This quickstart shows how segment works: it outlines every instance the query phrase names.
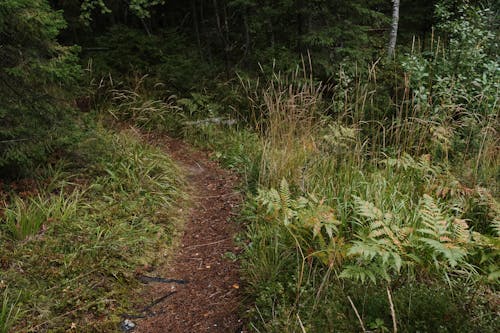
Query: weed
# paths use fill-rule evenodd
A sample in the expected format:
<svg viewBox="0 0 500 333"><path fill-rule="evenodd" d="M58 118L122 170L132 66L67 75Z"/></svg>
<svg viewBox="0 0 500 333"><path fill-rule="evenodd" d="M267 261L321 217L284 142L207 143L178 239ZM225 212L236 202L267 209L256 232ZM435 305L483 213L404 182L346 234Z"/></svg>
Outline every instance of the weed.
<svg viewBox="0 0 500 333"><path fill-rule="evenodd" d="M8 287L3 290L3 298L1 299L0 312L0 333L9 333L11 328L19 317L20 313L19 309L17 306L17 301L12 301L9 297Z"/></svg>
<svg viewBox="0 0 500 333"><path fill-rule="evenodd" d="M180 117L180 108L175 102L175 96L171 96L166 100L153 99L146 93L149 88L145 85L146 76L138 78L133 87L129 89L120 89L114 88L110 90L112 104L107 110L114 118L121 121L125 121L133 123L137 126L148 129L155 130L173 130L172 126L174 126L180 121L176 120ZM161 89L162 84L157 84L153 89Z"/></svg>
<svg viewBox="0 0 500 333"><path fill-rule="evenodd" d="M402 100L381 113L371 112L375 102L377 67L372 66L364 79L360 76L333 88L333 107L326 106L323 88L313 89L302 81L276 76L263 89L256 85L253 92L248 81L244 82L249 102L255 111L251 119L259 139L261 155L248 161L259 166L258 196L252 197L244 216L249 222L247 237L250 243L243 263L248 295L254 300L254 309L250 311L253 328L259 331L359 331L358 319L379 332L396 325L404 331L428 330L455 331L467 318L484 331L493 331L496 324L492 317L494 306L478 307L469 312L462 310L460 297L454 294L458 285L493 291L499 266L493 263L499 252L495 231L496 183L494 177L484 186L472 185L494 172L496 159L491 151L499 139L493 135L484 140L484 150L471 147L458 155L456 143L461 140L464 128L451 123L447 117L433 116L430 107L421 105L419 93L408 86ZM411 304L422 304L433 294L444 305L421 317ZM477 172L465 174L458 161L478 166ZM421 290L428 289L425 293L407 294L405 287L412 282ZM401 302L407 301L409 310L397 320ZM491 116L479 122L490 134ZM223 141L229 146L236 144L238 136L231 135ZM349 297L358 309L361 318L355 317ZM391 290L392 299L388 302L386 290ZM211 137L218 143L223 134ZM445 303L451 308L452 315L445 310ZM449 288L445 293L438 293L439 288ZM232 151L245 157L245 151ZM368 306L379 301L381 306ZM462 319L449 320L456 315Z"/></svg>
<svg viewBox="0 0 500 333"><path fill-rule="evenodd" d="M64 223L74 216L78 208L77 206L79 193L75 191L71 195L66 196L62 188L58 195L53 195L46 199L39 195L36 197L25 200L18 197L14 198L13 203L4 210L4 222L7 229L14 239L23 240L47 229L49 223Z"/></svg>

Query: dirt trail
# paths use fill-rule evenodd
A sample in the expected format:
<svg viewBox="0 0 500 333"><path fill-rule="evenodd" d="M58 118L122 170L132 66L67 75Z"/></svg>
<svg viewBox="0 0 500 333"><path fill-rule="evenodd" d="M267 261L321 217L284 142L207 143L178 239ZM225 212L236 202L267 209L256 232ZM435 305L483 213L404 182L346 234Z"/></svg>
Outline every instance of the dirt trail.
<svg viewBox="0 0 500 333"><path fill-rule="evenodd" d="M241 195L235 191L237 176L218 167L217 163L210 161L206 153L194 150L180 141L164 137L158 138L149 136L144 139L161 147L186 170L194 204L185 223L181 243L174 252L173 258L167 266L147 275L179 280L173 283L150 282L146 288L151 302L159 302L147 308L147 318L132 319L136 325L134 332L152 333L171 332L242 332L243 323L239 318L240 302L238 264L230 259L231 255L240 251L233 242L233 237L238 230L237 224L230 221L235 209L241 202Z"/></svg>

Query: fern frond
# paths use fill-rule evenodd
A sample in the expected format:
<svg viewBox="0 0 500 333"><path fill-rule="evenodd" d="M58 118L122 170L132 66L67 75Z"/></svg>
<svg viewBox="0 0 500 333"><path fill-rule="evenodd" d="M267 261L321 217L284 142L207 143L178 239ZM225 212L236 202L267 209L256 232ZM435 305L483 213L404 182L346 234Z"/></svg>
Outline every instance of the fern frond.
<svg viewBox="0 0 500 333"><path fill-rule="evenodd" d="M426 194L424 194L419 212L424 228L419 229L418 231L428 235L432 235L435 239L439 239L442 236L449 235L449 232L445 229L447 229L447 224L446 217L441 210L433 198Z"/></svg>
<svg viewBox="0 0 500 333"><path fill-rule="evenodd" d="M340 278L350 279L351 280L360 281L363 283L367 280L371 281L372 283L376 283L377 279L375 272L371 269L368 269L365 267L360 266L356 265L349 265L344 268L340 275Z"/></svg>
<svg viewBox="0 0 500 333"><path fill-rule="evenodd" d="M457 246L450 243L443 243L433 239L425 238L420 238L420 240L428 245L437 253L443 255L448 262L451 267L455 267L458 263L462 261L467 254L465 250Z"/></svg>
<svg viewBox="0 0 500 333"><path fill-rule="evenodd" d="M466 243L469 242L470 238L470 232L469 227L465 219L454 219L453 222L454 232L458 241L462 243Z"/></svg>
<svg viewBox="0 0 500 333"><path fill-rule="evenodd" d="M380 247L373 243L362 241L355 241L352 245L347 254L350 256L358 256L362 257L367 260L370 261L374 258L380 253L382 249Z"/></svg>
<svg viewBox="0 0 500 333"><path fill-rule="evenodd" d="M491 221L491 225L497 236L498 237L500 237L500 204L487 189L483 188L478 188L477 191L478 193L481 197L487 204L490 210L493 215Z"/></svg>
<svg viewBox="0 0 500 333"><path fill-rule="evenodd" d="M500 217L497 217L492 220L492 226L495 231L497 235L497 237L500 237Z"/></svg>
<svg viewBox="0 0 500 333"><path fill-rule="evenodd" d="M279 194L281 201L283 207L290 207L291 205L291 196L288 183L284 177L281 181L279 190Z"/></svg>
<svg viewBox="0 0 500 333"><path fill-rule="evenodd" d="M356 205L356 210L359 215L375 220L382 220L384 217L384 215L380 209L376 207L373 203L366 201L360 198L355 196L354 198Z"/></svg>

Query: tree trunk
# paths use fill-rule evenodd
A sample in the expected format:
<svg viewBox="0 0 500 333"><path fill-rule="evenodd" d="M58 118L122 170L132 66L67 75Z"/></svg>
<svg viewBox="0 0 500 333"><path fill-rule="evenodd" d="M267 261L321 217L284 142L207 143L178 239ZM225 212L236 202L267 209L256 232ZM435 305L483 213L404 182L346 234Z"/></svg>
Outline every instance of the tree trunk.
<svg viewBox="0 0 500 333"><path fill-rule="evenodd" d="M226 73L229 77L229 43L226 37L227 37L227 21L226 19L227 15L223 16L224 22L222 22L219 12L219 8L217 0L213 0L213 5L215 13L217 28L218 33L221 41L222 42L224 58Z"/></svg>
<svg viewBox="0 0 500 333"><path fill-rule="evenodd" d="M211 45L209 37L209 33L207 33L206 23L207 21L205 17L205 9L204 5L206 1L200 1L199 6L199 14L200 26L199 24L200 35L203 39L203 43L207 46L204 49L208 58L209 65L213 63L213 58Z"/></svg>
<svg viewBox="0 0 500 333"><path fill-rule="evenodd" d="M395 50L398 30L399 14L400 0L392 0L393 4L392 21L390 31L389 43L388 48L388 58L393 58L395 54Z"/></svg>
<svg viewBox="0 0 500 333"><path fill-rule="evenodd" d="M250 36L250 30L248 20L248 8L245 8L245 11L243 15L244 30L245 38L244 56L245 60L247 56L250 52L251 45Z"/></svg>
<svg viewBox="0 0 500 333"><path fill-rule="evenodd" d="M191 0L191 10L192 14L193 26L195 32L198 49L201 58L203 59L203 52L201 44L200 30L199 25L199 20L197 11L196 0Z"/></svg>

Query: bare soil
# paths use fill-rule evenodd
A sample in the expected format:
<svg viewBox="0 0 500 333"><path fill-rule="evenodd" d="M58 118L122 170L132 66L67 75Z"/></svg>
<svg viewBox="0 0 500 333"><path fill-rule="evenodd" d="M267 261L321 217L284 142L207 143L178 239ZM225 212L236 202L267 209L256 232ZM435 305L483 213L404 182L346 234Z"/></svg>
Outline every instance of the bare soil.
<svg viewBox="0 0 500 333"><path fill-rule="evenodd" d="M241 296L239 289L240 283L238 262L234 260L234 255L241 251L233 242L234 235L238 232L238 225L231 219L242 200L242 196L234 189L238 182L238 177L229 171L221 169L217 164L209 159L207 153L195 150L179 140L169 138L146 135L145 139L162 148L186 171L193 203L184 226L181 241L168 264L144 275L177 280L170 283L166 281L150 281L146 287L146 295L150 302L145 311L145 318L130 318L136 325L134 332L154 333L169 332L243 332L243 323L239 316Z"/></svg>

